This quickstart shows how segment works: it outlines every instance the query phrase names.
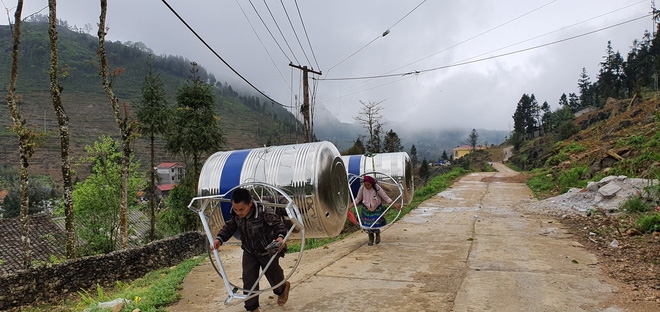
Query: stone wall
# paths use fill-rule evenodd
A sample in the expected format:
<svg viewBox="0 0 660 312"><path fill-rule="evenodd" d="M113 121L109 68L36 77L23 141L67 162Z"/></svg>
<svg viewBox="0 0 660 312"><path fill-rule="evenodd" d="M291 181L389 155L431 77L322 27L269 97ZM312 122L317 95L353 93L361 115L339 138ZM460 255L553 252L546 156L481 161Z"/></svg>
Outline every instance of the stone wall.
<svg viewBox="0 0 660 312"><path fill-rule="evenodd" d="M0 310L5 310L37 302L50 301L55 300L82 289L95 288L97 284L104 286L114 285L116 281L126 281L141 277L153 270L176 265L186 259L205 253L208 245L205 234L198 232L188 232L173 237L150 243L141 247L118 251L107 254L87 257L76 259L60 264L19 271L14 274L0 276Z"/></svg>

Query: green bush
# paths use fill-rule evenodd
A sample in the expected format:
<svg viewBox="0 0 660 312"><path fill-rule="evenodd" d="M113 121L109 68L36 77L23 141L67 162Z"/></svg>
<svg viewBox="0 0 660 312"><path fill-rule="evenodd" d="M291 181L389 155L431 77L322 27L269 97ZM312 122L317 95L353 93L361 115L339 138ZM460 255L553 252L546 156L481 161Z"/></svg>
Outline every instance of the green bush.
<svg viewBox="0 0 660 312"><path fill-rule="evenodd" d="M564 161L569 160L569 156L562 151L562 152L559 153L548 158L546 161L545 165L548 166L555 166L559 164Z"/></svg>
<svg viewBox="0 0 660 312"><path fill-rule="evenodd" d="M586 151L586 148L575 142L572 142L562 149L562 152L567 153L576 153Z"/></svg>
<svg viewBox="0 0 660 312"><path fill-rule="evenodd" d="M561 173L558 178L559 185L561 189L561 193L565 193L569 189L575 187L586 187L587 181L582 178L589 172L588 166L584 165L574 167Z"/></svg>
<svg viewBox="0 0 660 312"><path fill-rule="evenodd" d="M648 202L639 197L635 196L628 199L621 203L620 208L622 210L631 213L640 213L649 211L652 209L652 205Z"/></svg>
<svg viewBox="0 0 660 312"><path fill-rule="evenodd" d="M648 140L642 135L637 135L627 139L626 142L627 145L638 146L640 146Z"/></svg>
<svg viewBox="0 0 660 312"><path fill-rule="evenodd" d="M554 188L554 182L551 176L547 176L547 174L540 174L530 178L527 182L527 185L535 194L549 192Z"/></svg>
<svg viewBox="0 0 660 312"><path fill-rule="evenodd" d="M651 233L656 231L660 231L660 215L658 214L655 214L651 215L647 215L640 217L637 221L637 226L640 231L647 233Z"/></svg>

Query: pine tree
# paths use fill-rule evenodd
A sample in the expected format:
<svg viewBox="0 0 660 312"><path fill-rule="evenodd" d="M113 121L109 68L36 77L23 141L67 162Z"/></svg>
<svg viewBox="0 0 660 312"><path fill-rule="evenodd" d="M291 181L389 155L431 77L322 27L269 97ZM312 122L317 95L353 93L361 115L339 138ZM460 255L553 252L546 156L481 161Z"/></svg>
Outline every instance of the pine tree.
<svg viewBox="0 0 660 312"><path fill-rule="evenodd" d="M140 123L139 133L148 137L150 141L150 189L149 193L151 214L150 237L151 241L155 239L155 184L156 180L155 147L155 137L167 133L171 111L167 104L166 95L163 83L153 67L153 61L154 57L150 53L148 61L148 72L143 82L141 99L137 107L137 118Z"/></svg>
<svg viewBox="0 0 660 312"><path fill-rule="evenodd" d="M403 150L403 146L401 145L401 141L397 134L391 129L386 133L383 144L383 152L390 153L400 152Z"/></svg>
<svg viewBox="0 0 660 312"><path fill-rule="evenodd" d="M190 174L197 178L201 170L201 163L204 157L219 150L225 143L225 137L219 123L219 118L215 112L215 106L216 98L213 87L203 82L198 75L197 63L192 62L191 77L186 84L182 85L178 90L176 96L177 108L172 117L171 130L167 136L166 150L173 154L180 155L193 165ZM195 182L194 188L198 187Z"/></svg>
<svg viewBox="0 0 660 312"><path fill-rule="evenodd" d="M419 161L418 159L417 150L414 144L413 144L410 150L410 159L413 167L417 167Z"/></svg>

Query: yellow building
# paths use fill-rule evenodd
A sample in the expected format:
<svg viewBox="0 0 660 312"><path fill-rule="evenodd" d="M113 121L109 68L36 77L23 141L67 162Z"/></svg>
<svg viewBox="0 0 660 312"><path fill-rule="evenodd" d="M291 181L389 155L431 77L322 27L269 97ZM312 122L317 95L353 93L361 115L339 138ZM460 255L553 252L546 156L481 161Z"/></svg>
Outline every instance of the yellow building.
<svg viewBox="0 0 660 312"><path fill-rule="evenodd" d="M459 146L452 149L453 160L458 159L468 154L473 150L472 146L466 145L462 145L464 146ZM474 147L477 150L485 150L487 146L479 145L478 145Z"/></svg>

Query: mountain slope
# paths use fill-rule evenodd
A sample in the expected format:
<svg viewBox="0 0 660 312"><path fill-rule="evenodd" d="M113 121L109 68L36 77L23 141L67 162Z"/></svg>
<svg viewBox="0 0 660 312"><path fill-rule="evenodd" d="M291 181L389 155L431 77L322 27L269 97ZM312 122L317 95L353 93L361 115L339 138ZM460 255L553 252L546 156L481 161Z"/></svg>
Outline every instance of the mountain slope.
<svg viewBox="0 0 660 312"><path fill-rule="evenodd" d="M103 134L118 138L119 132L108 100L103 90L98 71L96 52L98 48L98 38L58 26L59 38L58 48L60 68L68 74L62 81L63 89L62 96L64 107L69 117L69 125L72 161L76 162L79 156L84 155L84 146L92 144ZM20 107L21 115L28 123L46 134L43 144L39 146L30 163L31 173L60 176L59 132L49 93L48 69L49 65L49 45L46 23L24 23L20 48L19 69L17 92L21 97ZM302 127L295 117L279 104L267 102L254 94L238 94L226 83L218 81L202 67L198 66L200 77L215 86L217 97L216 109L227 137L227 150L259 147L265 144L281 145L293 143L302 138L300 131ZM131 108L139 101L142 82L147 72L148 49L139 44L115 42L108 42L107 49L111 68L120 68L124 71L115 79L113 88L121 103L128 103ZM156 56L153 65L164 83L170 105L175 105L174 97L179 86L184 83L190 74L191 61L179 56ZM3 152L0 161L3 166L14 166L18 160L17 136L10 131L12 123L8 107L0 105L0 148ZM0 26L0 73L0 84L5 93L9 82L11 42L11 33L8 26ZM135 144L136 156L145 169L148 164L148 142L146 138L138 138ZM156 162L178 160L164 152L164 140L158 139ZM77 167L77 172L85 177L87 168Z"/></svg>

